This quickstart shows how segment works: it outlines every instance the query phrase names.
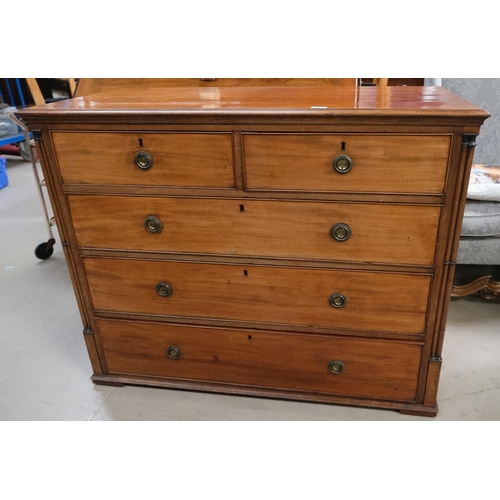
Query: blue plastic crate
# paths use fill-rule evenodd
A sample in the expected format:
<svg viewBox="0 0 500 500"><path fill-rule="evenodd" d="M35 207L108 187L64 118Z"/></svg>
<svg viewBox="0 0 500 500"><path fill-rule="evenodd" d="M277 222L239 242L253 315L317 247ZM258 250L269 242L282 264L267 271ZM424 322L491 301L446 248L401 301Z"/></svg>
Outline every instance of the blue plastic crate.
<svg viewBox="0 0 500 500"><path fill-rule="evenodd" d="M0 189L3 188L8 185L8 179L6 169L6 159L1 157L0 158Z"/></svg>

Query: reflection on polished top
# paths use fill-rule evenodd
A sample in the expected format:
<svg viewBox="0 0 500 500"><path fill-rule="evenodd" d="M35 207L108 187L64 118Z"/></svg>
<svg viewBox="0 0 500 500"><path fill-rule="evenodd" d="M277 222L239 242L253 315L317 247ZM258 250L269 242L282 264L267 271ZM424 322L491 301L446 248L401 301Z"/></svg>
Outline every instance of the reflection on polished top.
<svg viewBox="0 0 500 500"><path fill-rule="evenodd" d="M24 118L39 118L43 115L54 116L69 115L101 115L128 113L183 115L203 114L234 115L244 114L251 115L273 115L338 116L355 114L366 116L394 115L421 116L445 115L484 118L490 115L487 112L441 87L342 87L313 86L309 87L215 87L197 88L123 89L60 101L42 106L28 108L18 113Z"/></svg>

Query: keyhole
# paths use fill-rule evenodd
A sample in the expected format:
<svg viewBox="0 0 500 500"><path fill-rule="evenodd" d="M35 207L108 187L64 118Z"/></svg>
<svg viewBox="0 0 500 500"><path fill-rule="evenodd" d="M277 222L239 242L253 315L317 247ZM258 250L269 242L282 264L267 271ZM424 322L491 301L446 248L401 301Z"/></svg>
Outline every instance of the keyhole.
<svg viewBox="0 0 500 500"><path fill-rule="evenodd" d="M142 148L143 148L143 142L141 138L138 139L139 147Z"/></svg>
<svg viewBox="0 0 500 500"><path fill-rule="evenodd" d="M243 204L242 204L239 206L240 210L241 213L245 212L245 209Z"/></svg>
<svg viewBox="0 0 500 500"><path fill-rule="evenodd" d="M244 277L248 277L248 271L246 270L244 270Z"/></svg>
<svg viewBox="0 0 500 500"><path fill-rule="evenodd" d="M341 142L341 150L345 150L346 144L345 142Z"/></svg>
<svg viewBox="0 0 500 500"><path fill-rule="evenodd" d="M252 336L250 335L248 335L248 341L252 341Z"/></svg>

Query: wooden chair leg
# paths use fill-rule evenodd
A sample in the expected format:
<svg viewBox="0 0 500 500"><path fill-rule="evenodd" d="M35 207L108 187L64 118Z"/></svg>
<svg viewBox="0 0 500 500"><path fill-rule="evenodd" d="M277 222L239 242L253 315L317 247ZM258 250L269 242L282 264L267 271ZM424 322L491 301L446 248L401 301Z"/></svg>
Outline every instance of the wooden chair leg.
<svg viewBox="0 0 500 500"><path fill-rule="evenodd" d="M35 78L27 78L26 80L27 84L32 96L35 105L39 106L45 104L45 100L43 96L39 86Z"/></svg>
<svg viewBox="0 0 500 500"><path fill-rule="evenodd" d="M457 286L453 287L451 295L453 297L464 297L480 291L481 297L488 300L493 300L500 297L500 282L493 281L490 276L483 276L465 285Z"/></svg>
<svg viewBox="0 0 500 500"><path fill-rule="evenodd" d="M71 96L69 97L74 97L75 95L76 87L76 83L74 78L68 78L68 80L70 91Z"/></svg>
<svg viewBox="0 0 500 500"><path fill-rule="evenodd" d="M388 86L388 78L374 78L373 80L376 86L381 86L385 87Z"/></svg>

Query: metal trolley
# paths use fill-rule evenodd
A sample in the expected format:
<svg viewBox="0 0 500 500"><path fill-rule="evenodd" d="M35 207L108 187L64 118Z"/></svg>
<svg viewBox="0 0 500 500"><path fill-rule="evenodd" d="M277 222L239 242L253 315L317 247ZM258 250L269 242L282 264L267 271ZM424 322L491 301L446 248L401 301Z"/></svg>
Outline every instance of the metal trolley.
<svg viewBox="0 0 500 500"><path fill-rule="evenodd" d="M50 216L44 193L46 186L45 180L40 175L38 165L38 156L36 148L35 140L30 137L30 134L25 124L16 117L14 113L9 113L10 118L21 128L24 138L25 146L23 158L27 159L31 162L34 175L41 202L43 207L44 214L49 237L48 241L38 244L35 249L35 255L38 259L45 260L52 256L54 249L55 240L52 228L57 224L54 216Z"/></svg>

